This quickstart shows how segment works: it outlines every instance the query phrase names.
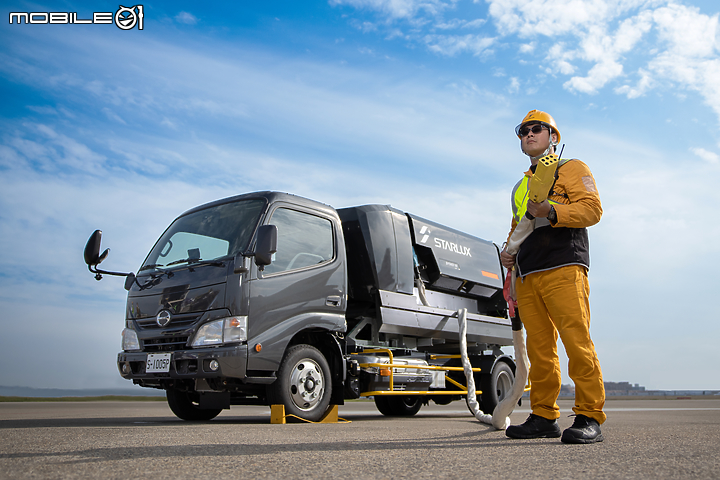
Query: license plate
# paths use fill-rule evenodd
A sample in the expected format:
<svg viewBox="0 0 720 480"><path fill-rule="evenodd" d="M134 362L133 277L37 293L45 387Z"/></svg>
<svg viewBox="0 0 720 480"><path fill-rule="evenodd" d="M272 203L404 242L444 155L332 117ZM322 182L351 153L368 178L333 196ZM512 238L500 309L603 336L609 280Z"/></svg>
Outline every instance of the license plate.
<svg viewBox="0 0 720 480"><path fill-rule="evenodd" d="M170 353L166 353L162 354L148 354L146 362L146 373L165 373L169 372L170 367L171 355Z"/></svg>

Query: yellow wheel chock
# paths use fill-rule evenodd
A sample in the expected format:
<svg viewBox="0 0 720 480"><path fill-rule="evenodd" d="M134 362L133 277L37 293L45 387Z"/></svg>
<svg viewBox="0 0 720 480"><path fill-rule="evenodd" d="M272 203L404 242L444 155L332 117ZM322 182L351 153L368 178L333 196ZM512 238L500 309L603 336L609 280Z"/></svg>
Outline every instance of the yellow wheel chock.
<svg viewBox="0 0 720 480"><path fill-rule="evenodd" d="M351 421L338 417L338 405L330 404L320 421L316 422L312 421L290 414L285 415L285 407L281 404L271 405L271 424L286 424L286 417L293 417L308 423L351 423Z"/></svg>

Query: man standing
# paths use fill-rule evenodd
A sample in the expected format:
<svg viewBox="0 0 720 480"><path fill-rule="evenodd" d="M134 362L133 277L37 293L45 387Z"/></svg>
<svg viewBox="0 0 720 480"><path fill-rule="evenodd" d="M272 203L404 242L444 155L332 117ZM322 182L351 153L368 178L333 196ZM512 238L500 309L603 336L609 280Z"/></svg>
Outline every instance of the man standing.
<svg viewBox="0 0 720 480"><path fill-rule="evenodd" d="M516 128L522 151L530 157L531 167L515 187L512 195L513 217L511 233L527 211L536 218L535 228L522 244L516 256L501 251L501 262L507 269L517 268L517 280L515 286L520 317L527 331L527 346L530 363L529 377L531 384L531 414L523 424L507 427L506 436L513 438L557 438L562 435L556 420L560 415L557 399L561 388L561 376L557 347L558 334L562 340L569 359L569 375L575 384L574 424L562 433L563 443L594 443L604 440L599 426L607 419L603 411L605 395L600 365L589 332L590 322L588 270L589 266L589 248L587 228L599 222L602 214L602 207L594 179L587 165L578 160L560 160L555 181L547 200L537 203L528 200L529 180L542 156L554 153L561 135L553 118L543 111L531 110Z"/></svg>

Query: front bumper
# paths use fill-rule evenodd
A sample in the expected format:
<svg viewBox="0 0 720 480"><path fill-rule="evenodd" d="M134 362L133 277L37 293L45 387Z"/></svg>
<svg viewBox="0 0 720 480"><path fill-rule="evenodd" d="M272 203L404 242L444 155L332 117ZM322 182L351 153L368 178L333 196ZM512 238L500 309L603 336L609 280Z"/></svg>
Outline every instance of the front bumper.
<svg viewBox="0 0 720 480"><path fill-rule="evenodd" d="M233 345L227 346L167 352L151 352L155 353L172 353L169 372L159 373L149 373L145 371L148 352L119 352L117 359L117 364L120 375L125 379L140 380L185 379L212 378L233 378L243 380L247 379L247 345ZM215 371L210 368L211 360L216 360L220 366Z"/></svg>

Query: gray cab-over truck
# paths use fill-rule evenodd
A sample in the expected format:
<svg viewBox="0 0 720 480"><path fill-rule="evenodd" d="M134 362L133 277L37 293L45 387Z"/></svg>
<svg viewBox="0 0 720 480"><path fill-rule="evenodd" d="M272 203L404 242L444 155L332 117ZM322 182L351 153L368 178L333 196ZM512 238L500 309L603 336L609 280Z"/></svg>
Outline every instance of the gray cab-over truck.
<svg viewBox="0 0 720 480"><path fill-rule="evenodd" d="M165 390L170 408L182 420L210 420L232 405L283 405L287 414L318 422L332 405L344 405L344 400L372 396L381 414L397 416L412 415L431 400L440 405L466 398L466 381L459 354L458 309L467 308L467 346L483 411L490 413L513 385L515 364L500 348L512 344L511 324L502 292L503 271L495 244L384 205L368 205L339 209L295 195L275 192L257 192L226 198L191 209L178 217L159 238L136 275L98 270L108 251L100 253L101 231L94 232L85 248L85 261L98 280L105 274L126 276L127 302L125 325L117 365L121 376L140 386Z"/></svg>

